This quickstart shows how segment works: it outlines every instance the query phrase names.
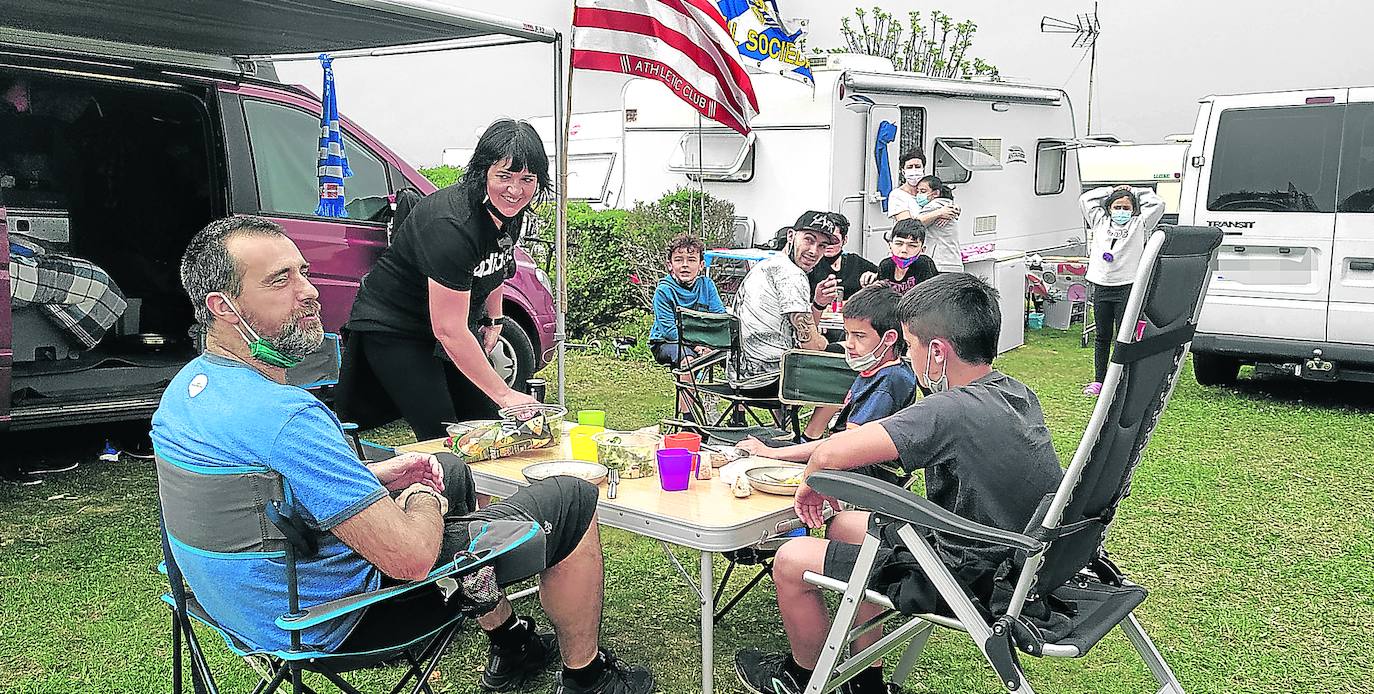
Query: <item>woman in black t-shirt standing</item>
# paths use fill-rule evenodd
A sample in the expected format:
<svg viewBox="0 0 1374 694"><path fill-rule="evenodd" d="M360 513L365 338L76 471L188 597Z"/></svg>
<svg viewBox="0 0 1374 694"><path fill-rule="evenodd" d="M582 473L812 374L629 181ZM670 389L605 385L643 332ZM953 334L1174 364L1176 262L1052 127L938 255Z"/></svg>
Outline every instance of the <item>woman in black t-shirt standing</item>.
<svg viewBox="0 0 1374 694"><path fill-rule="evenodd" d="M461 181L420 200L394 232L391 245L363 279L348 322L343 368L336 397L341 416L368 428L386 422L399 410L420 441L446 436L443 422L495 417L496 409L535 401L531 397L508 386L486 357L497 344L502 328L503 283L516 273L514 250L519 240L524 214L532 203L551 189L547 156L537 132L527 123L504 119L493 123L482 135Z"/></svg>

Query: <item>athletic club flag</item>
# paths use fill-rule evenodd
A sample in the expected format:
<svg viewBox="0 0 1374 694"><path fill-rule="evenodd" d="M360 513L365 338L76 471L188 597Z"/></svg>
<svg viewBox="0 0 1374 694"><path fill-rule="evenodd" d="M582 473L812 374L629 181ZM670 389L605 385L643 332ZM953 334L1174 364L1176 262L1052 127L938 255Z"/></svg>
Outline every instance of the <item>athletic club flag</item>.
<svg viewBox="0 0 1374 694"><path fill-rule="evenodd" d="M749 123L759 110L750 78L740 62L735 43L717 6L710 0L577 0L575 5L572 64L575 68L619 73L658 80L704 116L743 134L749 133Z"/></svg>

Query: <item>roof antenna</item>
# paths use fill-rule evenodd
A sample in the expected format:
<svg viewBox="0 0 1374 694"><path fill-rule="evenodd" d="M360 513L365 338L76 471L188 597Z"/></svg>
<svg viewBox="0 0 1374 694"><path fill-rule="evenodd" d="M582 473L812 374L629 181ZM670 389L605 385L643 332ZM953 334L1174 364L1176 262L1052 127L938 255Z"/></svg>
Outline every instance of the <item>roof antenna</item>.
<svg viewBox="0 0 1374 694"><path fill-rule="evenodd" d="M1046 16L1042 17L1040 29L1042 33L1067 33L1076 34L1070 47L1087 49L1090 54L1090 66L1088 92L1086 136L1091 137L1092 131L1091 125L1095 71L1096 45L1101 30L1097 9L1098 3L1094 2L1091 14L1080 14L1072 21Z"/></svg>

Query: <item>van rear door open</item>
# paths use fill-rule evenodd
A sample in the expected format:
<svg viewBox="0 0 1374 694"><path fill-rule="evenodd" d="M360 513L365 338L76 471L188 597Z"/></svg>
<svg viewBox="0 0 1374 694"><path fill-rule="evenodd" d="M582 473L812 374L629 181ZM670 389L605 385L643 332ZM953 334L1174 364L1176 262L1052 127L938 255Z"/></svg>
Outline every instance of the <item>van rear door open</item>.
<svg viewBox="0 0 1374 694"><path fill-rule="evenodd" d="M1219 254L1217 270L1200 321L1199 332L1310 341L1327 340L1327 303L1331 286L1331 265L1336 223L1336 192L1347 89L1328 89L1216 98L1210 110L1202 153L1206 165L1200 169L1192 218L1196 224L1219 226L1230 232Z"/></svg>
<svg viewBox="0 0 1374 694"><path fill-rule="evenodd" d="M1335 232L1332 257L1328 322L1328 341L1366 345L1374 344L1374 88L1351 88L1345 118Z"/></svg>

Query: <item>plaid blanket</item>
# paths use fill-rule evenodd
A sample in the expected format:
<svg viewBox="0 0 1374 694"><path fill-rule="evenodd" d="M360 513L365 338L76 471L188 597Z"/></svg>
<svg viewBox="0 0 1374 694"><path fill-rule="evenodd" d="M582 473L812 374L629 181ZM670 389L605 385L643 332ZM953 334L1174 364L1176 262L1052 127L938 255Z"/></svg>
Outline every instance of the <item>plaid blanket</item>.
<svg viewBox="0 0 1374 694"><path fill-rule="evenodd" d="M12 287L12 304L19 307L34 305L87 350L93 348L122 315L127 306L123 293L104 270L85 260L58 255L20 255L12 253L9 265Z"/></svg>

